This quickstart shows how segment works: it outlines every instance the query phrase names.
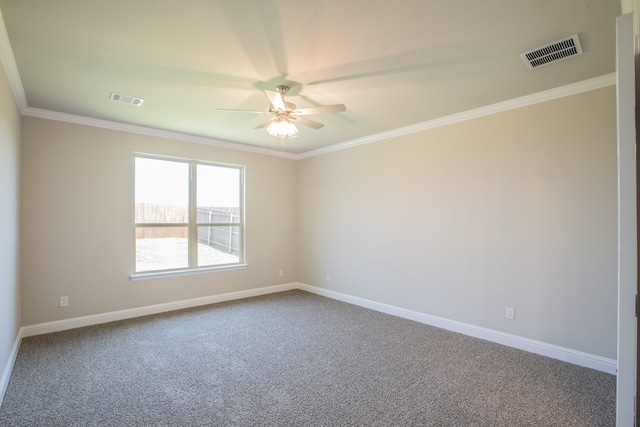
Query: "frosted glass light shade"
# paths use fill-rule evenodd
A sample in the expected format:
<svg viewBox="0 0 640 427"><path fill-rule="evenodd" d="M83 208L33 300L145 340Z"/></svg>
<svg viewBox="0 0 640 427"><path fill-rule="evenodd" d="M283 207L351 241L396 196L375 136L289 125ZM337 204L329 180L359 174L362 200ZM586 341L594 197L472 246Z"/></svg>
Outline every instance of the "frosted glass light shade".
<svg viewBox="0 0 640 427"><path fill-rule="evenodd" d="M273 121L267 128L267 132L273 136L280 138L290 137L298 133L296 126L287 120L282 120L278 121Z"/></svg>

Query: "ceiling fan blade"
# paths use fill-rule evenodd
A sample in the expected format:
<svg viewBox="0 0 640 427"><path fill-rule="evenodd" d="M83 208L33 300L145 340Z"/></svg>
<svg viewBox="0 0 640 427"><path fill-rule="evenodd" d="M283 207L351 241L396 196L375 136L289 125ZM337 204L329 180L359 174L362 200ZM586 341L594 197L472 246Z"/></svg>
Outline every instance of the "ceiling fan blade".
<svg viewBox="0 0 640 427"><path fill-rule="evenodd" d="M310 127L314 129L319 129L323 127L324 125L318 122L302 117L291 117L291 119L294 119L296 124L299 124L304 125Z"/></svg>
<svg viewBox="0 0 640 427"><path fill-rule="evenodd" d="M253 129L259 129L267 127L269 124L273 122L273 118L269 120L260 124Z"/></svg>
<svg viewBox="0 0 640 427"><path fill-rule="evenodd" d="M342 104L337 104L333 105L321 106L306 108L298 109L293 111L292 114L297 116L306 115L326 113L335 112L341 112L346 111L346 106Z"/></svg>
<svg viewBox="0 0 640 427"><path fill-rule="evenodd" d="M284 96L280 93L275 91L265 90L264 91L265 93L268 97L271 102L272 105L277 109L285 111L286 109L283 97Z"/></svg>
<svg viewBox="0 0 640 427"><path fill-rule="evenodd" d="M234 109L228 109L216 108L217 111L235 112L246 113L265 114L269 114L269 112L267 111L246 110Z"/></svg>

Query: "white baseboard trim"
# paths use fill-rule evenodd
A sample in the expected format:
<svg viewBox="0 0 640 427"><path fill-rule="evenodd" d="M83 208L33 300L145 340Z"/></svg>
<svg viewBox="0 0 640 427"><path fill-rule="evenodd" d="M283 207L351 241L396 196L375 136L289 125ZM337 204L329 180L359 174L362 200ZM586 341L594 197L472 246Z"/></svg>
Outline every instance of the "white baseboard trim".
<svg viewBox="0 0 640 427"><path fill-rule="evenodd" d="M110 312L26 326L21 328L0 381L0 398L4 395L18 350L21 338L138 317L205 305L297 289L400 317L459 333L560 360L577 365L616 375L617 371L617 361L615 360L530 339L469 324L373 301L302 283L285 284L209 296L160 304Z"/></svg>
<svg viewBox="0 0 640 427"><path fill-rule="evenodd" d="M55 321L37 324L23 327L21 336L26 337L38 335L105 323L172 311L182 309L195 307L222 302L246 298L297 289L298 283L291 283L289 284L277 285L202 297L128 309L109 312Z"/></svg>
<svg viewBox="0 0 640 427"><path fill-rule="evenodd" d="M473 325L398 307L361 298L322 288L300 283L297 287L302 290L330 298L410 320L493 342L537 354L615 375L617 374L617 361L615 360L538 341Z"/></svg>
<svg viewBox="0 0 640 427"><path fill-rule="evenodd" d="M0 405L2 404L9 382L13 367L16 360L20 345L22 336L22 327L18 332L11 350L10 354L3 371L2 376L0 379Z"/></svg>

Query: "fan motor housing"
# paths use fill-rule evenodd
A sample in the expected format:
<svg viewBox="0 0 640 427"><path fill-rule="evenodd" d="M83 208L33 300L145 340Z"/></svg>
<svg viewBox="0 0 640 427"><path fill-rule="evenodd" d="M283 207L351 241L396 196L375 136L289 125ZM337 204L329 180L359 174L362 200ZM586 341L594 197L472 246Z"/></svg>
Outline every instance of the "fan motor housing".
<svg viewBox="0 0 640 427"><path fill-rule="evenodd" d="M284 103L286 110L282 111L285 113L289 113L295 110L296 109L296 105L292 103L288 102L285 101ZM277 114L280 110L273 106L273 104L270 104L270 106L269 111L275 114Z"/></svg>

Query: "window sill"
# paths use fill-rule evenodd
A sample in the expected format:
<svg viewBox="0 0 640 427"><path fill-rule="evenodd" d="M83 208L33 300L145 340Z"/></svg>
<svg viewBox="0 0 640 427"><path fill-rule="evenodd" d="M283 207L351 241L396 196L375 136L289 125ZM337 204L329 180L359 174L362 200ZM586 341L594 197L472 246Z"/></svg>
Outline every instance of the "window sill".
<svg viewBox="0 0 640 427"><path fill-rule="evenodd" d="M228 271L248 268L248 264L236 264L232 265L209 267L193 269L164 271L160 272L136 273L130 275L130 280L133 281L156 279L168 277L201 274L222 271Z"/></svg>

